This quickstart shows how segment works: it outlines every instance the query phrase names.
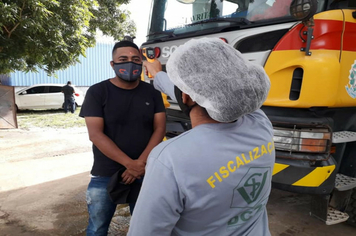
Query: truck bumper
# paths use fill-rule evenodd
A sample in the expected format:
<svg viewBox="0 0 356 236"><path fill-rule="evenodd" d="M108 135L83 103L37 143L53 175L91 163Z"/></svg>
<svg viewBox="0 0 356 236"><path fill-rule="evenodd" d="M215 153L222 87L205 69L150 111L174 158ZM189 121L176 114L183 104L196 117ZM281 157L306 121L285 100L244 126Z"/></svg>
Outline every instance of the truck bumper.
<svg viewBox="0 0 356 236"><path fill-rule="evenodd" d="M331 193L334 187L335 183L336 173L335 169L336 167L336 163L332 155L328 160L320 162L317 166L315 165L311 165L309 161L295 160L291 160L278 158L278 150L276 153L277 156L273 171L272 184L273 187L279 189L292 192L312 194L327 194Z"/></svg>

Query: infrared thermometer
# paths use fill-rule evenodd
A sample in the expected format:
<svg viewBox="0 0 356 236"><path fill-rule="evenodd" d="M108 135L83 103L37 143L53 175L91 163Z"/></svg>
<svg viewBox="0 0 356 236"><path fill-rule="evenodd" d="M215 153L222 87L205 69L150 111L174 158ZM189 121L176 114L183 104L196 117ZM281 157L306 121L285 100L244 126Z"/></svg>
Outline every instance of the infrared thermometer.
<svg viewBox="0 0 356 236"><path fill-rule="evenodd" d="M154 62L155 58L155 52L154 48L148 47L150 48L142 48L142 54L145 59L149 62L151 63ZM149 72L148 74L148 78L152 78L152 76Z"/></svg>

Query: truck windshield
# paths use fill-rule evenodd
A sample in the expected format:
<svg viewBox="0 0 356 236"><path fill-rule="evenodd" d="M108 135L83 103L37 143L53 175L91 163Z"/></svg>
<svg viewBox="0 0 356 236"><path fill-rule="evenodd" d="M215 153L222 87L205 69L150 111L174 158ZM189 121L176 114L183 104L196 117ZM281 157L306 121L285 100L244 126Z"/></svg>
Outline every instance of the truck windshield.
<svg viewBox="0 0 356 236"><path fill-rule="evenodd" d="M237 27L247 25L253 25L261 21L282 20L292 20L288 9L292 0L152 0L152 6L147 40L152 40L178 36L183 34L192 33L215 29L220 29L226 27L233 26Z"/></svg>

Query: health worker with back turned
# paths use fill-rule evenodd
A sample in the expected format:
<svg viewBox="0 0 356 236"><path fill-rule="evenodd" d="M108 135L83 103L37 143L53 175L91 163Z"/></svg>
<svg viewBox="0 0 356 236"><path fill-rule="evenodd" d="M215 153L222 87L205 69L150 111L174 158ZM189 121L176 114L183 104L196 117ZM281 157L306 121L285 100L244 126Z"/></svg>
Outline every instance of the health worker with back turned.
<svg viewBox="0 0 356 236"><path fill-rule="evenodd" d="M219 39L204 38L197 40L193 39L178 48L171 56L166 65L168 74L161 72L156 73L159 62L153 63L143 62L147 69L154 77L154 83L160 85L162 91L171 92L170 96L175 98L184 112L189 114L193 128L185 133L161 143L153 149L148 158L145 177L139 197L131 221L128 235L133 236L159 235L204 236L242 235L259 236L270 235L266 206L271 189L272 172L275 159L272 124L260 108L267 97L270 86L269 78L261 66L246 61L236 49ZM171 80L174 90L167 85Z"/></svg>

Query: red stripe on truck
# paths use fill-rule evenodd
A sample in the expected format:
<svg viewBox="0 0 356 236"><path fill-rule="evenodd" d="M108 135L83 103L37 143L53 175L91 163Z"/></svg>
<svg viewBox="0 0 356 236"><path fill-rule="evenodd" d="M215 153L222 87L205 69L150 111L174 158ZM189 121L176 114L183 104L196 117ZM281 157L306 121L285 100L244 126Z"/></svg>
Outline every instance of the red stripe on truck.
<svg viewBox="0 0 356 236"><path fill-rule="evenodd" d="M314 38L311 42L311 46L310 50L315 50L319 49L328 50L340 50L342 49L348 51L356 51L356 46L355 42L356 36L356 23L346 22L345 25L345 30L343 44L342 43L343 22L336 20L315 20L314 32L313 33ZM306 36L303 32L307 32L307 27L303 28L303 24L299 24L291 29L277 44L274 49L274 51L287 50L299 50L303 47L306 47L306 43L307 42L302 42L301 36L306 41Z"/></svg>

